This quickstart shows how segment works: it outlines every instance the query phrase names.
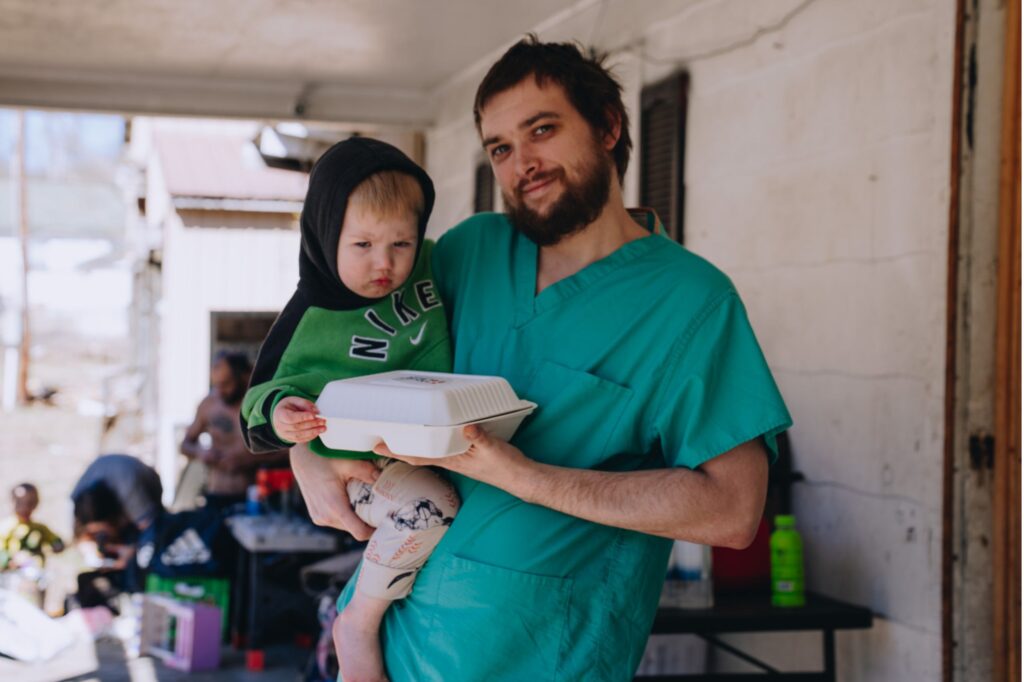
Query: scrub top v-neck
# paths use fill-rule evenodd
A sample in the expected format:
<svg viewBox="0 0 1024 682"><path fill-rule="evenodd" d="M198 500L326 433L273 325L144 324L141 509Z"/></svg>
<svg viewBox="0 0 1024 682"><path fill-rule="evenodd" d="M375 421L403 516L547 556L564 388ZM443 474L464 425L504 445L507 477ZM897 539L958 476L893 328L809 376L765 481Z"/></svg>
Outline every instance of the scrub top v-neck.
<svg viewBox="0 0 1024 682"><path fill-rule="evenodd" d="M759 436L773 449L775 435L791 423L731 281L714 267L659 233L627 243L615 252L536 294L537 248L498 214L479 214L442 236L434 250L434 272L450 318L455 372L506 377L519 396L540 406L510 441L532 459L565 467L622 471L667 467L693 467ZM653 619L672 541L596 524L519 500L496 488L457 475L452 477L463 504L441 543L421 571L411 595L387 610L381 641L392 680L630 680L639 662Z"/></svg>
<svg viewBox="0 0 1024 682"><path fill-rule="evenodd" d="M630 241L612 253L564 279L555 282L536 294L539 248L527 238L520 238L515 241L514 267L515 271L515 307L514 326L518 329L529 323L537 317L561 305L572 298L597 286L602 278L611 274L627 263L659 247L658 235L654 234L648 237Z"/></svg>

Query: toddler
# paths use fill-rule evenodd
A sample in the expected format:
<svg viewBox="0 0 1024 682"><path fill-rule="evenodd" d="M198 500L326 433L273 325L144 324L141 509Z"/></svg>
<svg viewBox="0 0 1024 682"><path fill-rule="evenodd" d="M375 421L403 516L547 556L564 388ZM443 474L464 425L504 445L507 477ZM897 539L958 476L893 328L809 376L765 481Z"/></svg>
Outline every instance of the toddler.
<svg viewBox="0 0 1024 682"><path fill-rule="evenodd" d="M313 168L301 218L300 274L298 288L264 340L242 408L243 433L250 450L258 453L287 447L308 448L319 456L373 459L381 474L373 485L354 480L348 484L348 495L356 514L375 530L366 547L355 594L336 624L342 678L358 680L386 679L379 639L380 621L391 602L408 595L418 572L451 523L460 502L452 486L435 471L364 453L332 451L317 438L325 429L314 402L328 381L399 369L450 372L452 363L446 316L432 278L430 252L433 244L423 239L434 196L433 185L424 171L396 148L377 140L355 137L335 145L322 156Z"/></svg>
<svg viewBox="0 0 1024 682"><path fill-rule="evenodd" d="M15 569L35 562L41 567L45 561L44 549L48 548L56 554L64 550L64 544L60 537L45 525L32 520L32 515L39 503L38 489L32 483L23 483L14 487L11 492L14 515L0 525L0 570Z"/></svg>

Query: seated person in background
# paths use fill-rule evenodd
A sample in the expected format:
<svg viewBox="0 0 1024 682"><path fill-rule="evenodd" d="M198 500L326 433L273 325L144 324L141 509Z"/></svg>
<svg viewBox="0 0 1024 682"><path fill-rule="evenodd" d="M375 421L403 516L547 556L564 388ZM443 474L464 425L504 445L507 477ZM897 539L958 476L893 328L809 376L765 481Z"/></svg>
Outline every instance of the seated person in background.
<svg viewBox="0 0 1024 682"><path fill-rule="evenodd" d="M98 551L108 562L97 571L81 574L78 578L79 589L78 600L82 607L105 605L117 612L109 600L121 591L140 591L142 586L132 560L139 535L164 511L161 501L162 485L155 470L131 455L101 455L87 468L73 489L75 539L94 542Z"/></svg>
<svg viewBox="0 0 1024 682"><path fill-rule="evenodd" d="M137 532L146 528L163 510L162 501L162 485L157 471L134 456L119 454L101 455L89 465L76 484L71 494L75 509L76 535L125 530L130 526ZM113 496L116 508L112 507L106 494L96 495L98 482Z"/></svg>
<svg viewBox="0 0 1024 682"><path fill-rule="evenodd" d="M38 489L32 483L23 483L14 487L11 492L14 515L0 524L0 570L15 569L32 562L42 566L45 562L44 548L48 548L56 554L64 550L64 542L44 524L32 520L32 515L39 503Z"/></svg>
<svg viewBox="0 0 1024 682"><path fill-rule="evenodd" d="M246 448L239 425L240 409L252 369L247 357L242 353L220 352L215 357L211 366L211 391L199 405L193 422L187 431L179 450L187 457L201 462L207 466L207 477L204 489L205 505L220 508L224 508L244 501L247 488L254 483L256 470L262 465L287 464L288 453L286 449L253 456ZM200 435L207 433L211 441L207 447L200 443Z"/></svg>

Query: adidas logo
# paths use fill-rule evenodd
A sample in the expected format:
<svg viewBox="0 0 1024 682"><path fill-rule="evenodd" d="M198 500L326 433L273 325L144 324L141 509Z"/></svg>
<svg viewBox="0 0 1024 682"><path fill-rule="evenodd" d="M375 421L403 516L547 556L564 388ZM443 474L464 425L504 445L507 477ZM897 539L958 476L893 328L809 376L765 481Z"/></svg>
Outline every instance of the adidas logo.
<svg viewBox="0 0 1024 682"><path fill-rule="evenodd" d="M164 565L171 566L179 566L191 564L200 564L208 562L211 558L211 552L194 528L188 529L161 553L161 560Z"/></svg>

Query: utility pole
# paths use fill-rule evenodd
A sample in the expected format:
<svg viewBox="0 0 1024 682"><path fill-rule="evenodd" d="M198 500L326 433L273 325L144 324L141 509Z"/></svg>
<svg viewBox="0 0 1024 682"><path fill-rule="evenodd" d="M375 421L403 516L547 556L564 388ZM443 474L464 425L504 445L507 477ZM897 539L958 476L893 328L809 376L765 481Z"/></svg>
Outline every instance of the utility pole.
<svg viewBox="0 0 1024 682"><path fill-rule="evenodd" d="M29 403L28 378L30 359L30 342L28 279L29 267L29 238L26 161L25 156L25 139L26 135L25 110L18 110L18 116L15 157L16 208L19 224L19 234L22 260L21 315L19 356L17 382L17 398L19 403L24 405Z"/></svg>

